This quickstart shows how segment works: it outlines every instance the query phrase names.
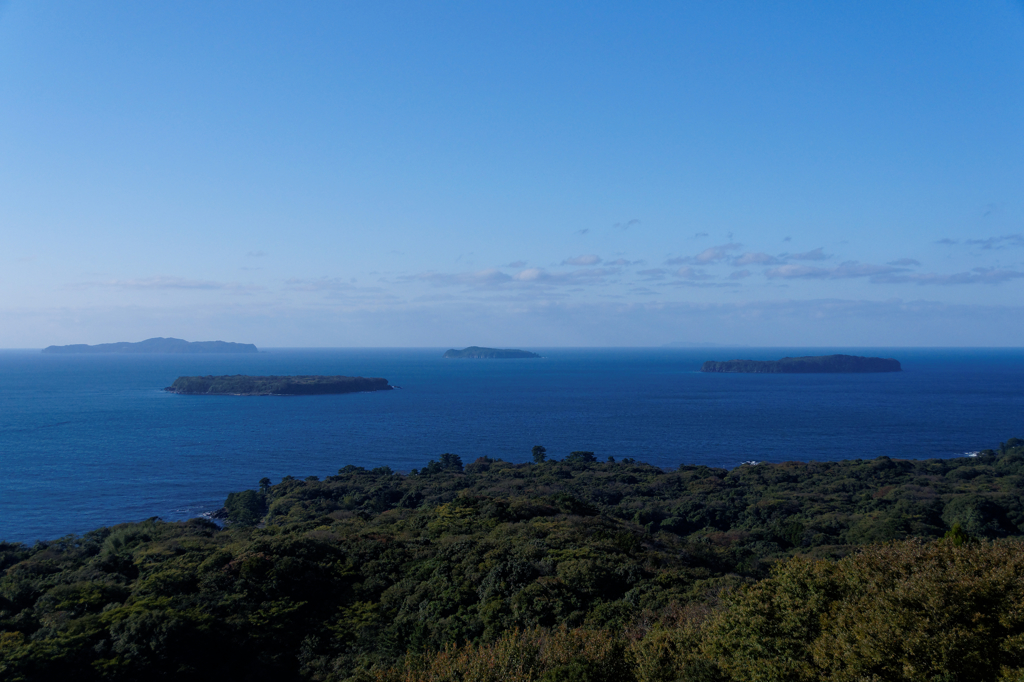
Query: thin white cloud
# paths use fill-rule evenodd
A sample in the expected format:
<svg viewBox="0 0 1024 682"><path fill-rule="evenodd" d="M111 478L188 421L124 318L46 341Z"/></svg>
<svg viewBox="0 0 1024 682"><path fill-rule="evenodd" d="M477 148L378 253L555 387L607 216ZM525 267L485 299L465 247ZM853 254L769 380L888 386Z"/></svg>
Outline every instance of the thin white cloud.
<svg viewBox="0 0 1024 682"><path fill-rule="evenodd" d="M738 280L746 278L751 276L751 272L746 269L742 269L744 270L734 271L729 275L729 279Z"/></svg>
<svg viewBox="0 0 1024 682"><path fill-rule="evenodd" d="M122 280L111 280L86 282L73 285L73 288L81 288L100 287L130 290L203 290L255 291L263 287L248 286L235 282L221 282L206 280L199 280L165 276L156 276L156 277Z"/></svg>
<svg viewBox="0 0 1024 682"><path fill-rule="evenodd" d="M536 281L545 279L550 277L550 274L541 268L532 268L521 271L511 278L517 281Z"/></svg>
<svg viewBox="0 0 1024 682"><path fill-rule="evenodd" d="M732 243L709 248L694 257L694 263L701 264L714 263L723 260L728 257L728 252L741 248L741 244Z"/></svg>
<svg viewBox="0 0 1024 682"><path fill-rule="evenodd" d="M761 252L754 253L749 251L731 261L733 265L739 266L752 265L777 265L785 263L785 261L777 257Z"/></svg>
<svg viewBox="0 0 1024 682"><path fill-rule="evenodd" d="M599 264L603 261L597 254L587 254L584 255L568 258L562 261L561 265L588 266Z"/></svg>
<svg viewBox="0 0 1024 682"><path fill-rule="evenodd" d="M726 244L710 247L693 257L677 257L667 260L665 264L670 265L690 264L705 265L719 262L728 258L731 252L741 248L741 244L735 243L728 243Z"/></svg>
<svg viewBox="0 0 1024 682"><path fill-rule="evenodd" d="M831 268L824 268L790 264L765 271L765 275L770 279L829 279L868 278L870 282L877 284L895 284L912 283L922 285L936 285L945 286L975 284L986 284L995 285L1022 278L1024 274L1015 270L988 268L976 268L971 271L947 274L933 273L910 273L906 267L872 265L855 262L847 262ZM913 259L903 259L896 262L904 262Z"/></svg>
<svg viewBox="0 0 1024 682"><path fill-rule="evenodd" d="M872 279L873 282L882 283L915 283L921 285L936 285L945 286L975 284L984 284L995 285L1018 279L1024 278L1024 273L1012 270L988 268L976 268L972 271L948 274L928 273L895 274L882 276Z"/></svg>
<svg viewBox="0 0 1024 682"><path fill-rule="evenodd" d="M398 278L404 281L421 281L436 286L466 286L479 287L494 286L513 281L511 276L494 268L474 272L464 273L440 273L431 271Z"/></svg>
<svg viewBox="0 0 1024 682"><path fill-rule="evenodd" d="M285 286L288 290L302 292L316 292L323 293L327 299L342 299L356 301L386 302L400 300L396 296L379 287L358 286L354 278L321 277L310 279L292 278L285 281Z"/></svg>
<svg viewBox="0 0 1024 682"><path fill-rule="evenodd" d="M605 281L608 277L618 273L618 269L608 268L596 268L565 273L551 272L541 268L531 268L522 271L513 276L514 281L524 283L550 285L574 285L600 283Z"/></svg>
<svg viewBox="0 0 1024 682"><path fill-rule="evenodd" d="M991 237L983 239L969 239L962 242L949 238L943 238L933 243L952 246L953 245L962 244L969 246L979 247L984 250L998 250L1009 247L1024 247L1024 234L1018 233L1003 235L996 237Z"/></svg>
<svg viewBox="0 0 1024 682"><path fill-rule="evenodd" d="M736 288L742 286L735 282L720 282L698 281L687 279L674 279L674 280L658 283L657 286L662 287L668 287L707 288Z"/></svg>
<svg viewBox="0 0 1024 682"><path fill-rule="evenodd" d="M322 277L310 279L293 278L286 280L285 284L288 289L299 291L355 291L380 292L385 290L379 287L358 287L354 278L336 278Z"/></svg>
<svg viewBox="0 0 1024 682"><path fill-rule="evenodd" d="M891 266L883 266L859 263L854 261L850 261L831 268L816 267L790 264L767 270L764 274L770 279L843 279L880 276L904 271L904 269Z"/></svg>
<svg viewBox="0 0 1024 682"><path fill-rule="evenodd" d="M449 273L427 272L400 277L401 282L424 282L437 287L465 287L471 289L503 289L519 287L537 287L570 286L601 284L620 272L618 268L589 268L565 272L552 272L543 268L527 268L513 275L494 269L463 273Z"/></svg>
<svg viewBox="0 0 1024 682"><path fill-rule="evenodd" d="M627 221L623 223L614 223L613 227L624 230L629 229L636 226L640 224L640 220L634 218Z"/></svg>
<svg viewBox="0 0 1024 682"><path fill-rule="evenodd" d="M660 268L655 268L637 271L637 275L641 277L643 281L651 281L664 279L667 274L667 270Z"/></svg>
<svg viewBox="0 0 1024 682"><path fill-rule="evenodd" d="M679 278L691 281L698 281L711 279L714 277L702 270L687 266L676 271L672 274Z"/></svg>
<svg viewBox="0 0 1024 682"><path fill-rule="evenodd" d="M527 262L523 260L519 260L508 264L506 267L513 268L522 268L526 266Z"/></svg>
<svg viewBox="0 0 1024 682"><path fill-rule="evenodd" d="M250 251L246 253L246 256L255 258L264 257L268 255L267 253L261 250L256 251Z"/></svg>
<svg viewBox="0 0 1024 682"><path fill-rule="evenodd" d="M641 346L686 339L697 330L702 341L731 345L780 346L1013 346L1024 334L1024 305L955 304L921 300L762 300L712 303L705 300L668 302L655 295L636 295L641 301L581 301L547 296L495 302L497 297L471 301L436 289L434 303L411 306L350 305L343 299L332 304L298 305L291 301L269 302L243 299L227 303L208 298L196 303L156 307L97 302L88 308L16 308L11 300L0 303L0 348L40 348L51 343L96 342L140 334L139 329L177 329L184 338L215 338L226 335L262 346L312 346L320 343L325 332L351 346L447 346L454 334L494 346ZM697 286L677 281L674 286ZM718 289L725 297L729 289Z"/></svg>
<svg viewBox="0 0 1024 682"><path fill-rule="evenodd" d="M902 267L919 266L922 264L915 259L911 258L901 258L896 260L888 262L887 264L893 266Z"/></svg>
<svg viewBox="0 0 1024 682"><path fill-rule="evenodd" d="M795 260L810 260L815 261L826 260L832 257L831 254L825 254L822 247L806 252L788 255L788 258Z"/></svg>
<svg viewBox="0 0 1024 682"><path fill-rule="evenodd" d="M1024 235L1020 234L1010 234L997 237L992 237L985 239L971 239L964 241L965 244L973 246L979 246L983 249L987 250L994 249L1000 249L1008 247L1017 247L1024 246Z"/></svg>

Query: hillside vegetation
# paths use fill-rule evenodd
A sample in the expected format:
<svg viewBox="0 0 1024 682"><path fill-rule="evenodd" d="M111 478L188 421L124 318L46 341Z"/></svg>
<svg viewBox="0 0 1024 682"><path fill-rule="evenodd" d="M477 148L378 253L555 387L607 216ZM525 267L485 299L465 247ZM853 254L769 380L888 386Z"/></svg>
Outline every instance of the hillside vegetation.
<svg viewBox="0 0 1024 682"><path fill-rule="evenodd" d="M324 479L290 479L229 495L227 529L206 520L126 524L31 546L0 543L0 680L254 679L259 680L968 680L1019 679L1024 666L1024 553L1018 539L1024 526L1024 442L1013 438L998 450L954 460L904 461L885 457L862 461L744 465L730 471L686 464L671 472L633 461L597 462L592 452L576 452L556 463L535 447L536 463L515 465L482 457L467 465L450 453L407 475L349 466Z"/></svg>

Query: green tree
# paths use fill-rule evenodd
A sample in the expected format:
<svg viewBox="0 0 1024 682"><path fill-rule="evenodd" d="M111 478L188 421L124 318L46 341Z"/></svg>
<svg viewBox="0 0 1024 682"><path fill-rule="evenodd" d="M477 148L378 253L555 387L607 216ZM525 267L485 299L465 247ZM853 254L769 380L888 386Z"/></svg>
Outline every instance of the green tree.
<svg viewBox="0 0 1024 682"><path fill-rule="evenodd" d="M463 471L463 464L461 458L457 455L450 453L445 453L440 456L440 464L442 469L450 471Z"/></svg>
<svg viewBox="0 0 1024 682"><path fill-rule="evenodd" d="M976 542L976 539L974 538L961 527L960 523L954 521L952 528L944 534L943 539L951 543L955 546L960 546L966 543Z"/></svg>
<svg viewBox="0 0 1024 682"><path fill-rule="evenodd" d="M267 511L266 498L255 490L245 490L247 491L229 493L225 505L229 521L234 524L249 526L258 524Z"/></svg>
<svg viewBox="0 0 1024 682"><path fill-rule="evenodd" d="M596 458L595 453L591 451L573 451L564 461L568 463L592 463L597 461Z"/></svg>
<svg viewBox="0 0 1024 682"><path fill-rule="evenodd" d="M541 445L535 445L532 449L532 454L534 462L538 464L543 462L547 459L546 452L546 448Z"/></svg>

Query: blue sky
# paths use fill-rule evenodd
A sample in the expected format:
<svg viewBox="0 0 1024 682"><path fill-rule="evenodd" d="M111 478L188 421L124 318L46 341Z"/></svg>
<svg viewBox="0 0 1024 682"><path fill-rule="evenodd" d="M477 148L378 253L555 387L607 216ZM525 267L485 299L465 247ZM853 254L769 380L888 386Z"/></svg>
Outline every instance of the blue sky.
<svg viewBox="0 0 1024 682"><path fill-rule="evenodd" d="M673 342L760 345L1019 345L1024 325L1024 11L1016 2L798 3L503 3L15 2L0 3L0 348L134 340L157 336L243 341L265 346L660 345Z"/></svg>

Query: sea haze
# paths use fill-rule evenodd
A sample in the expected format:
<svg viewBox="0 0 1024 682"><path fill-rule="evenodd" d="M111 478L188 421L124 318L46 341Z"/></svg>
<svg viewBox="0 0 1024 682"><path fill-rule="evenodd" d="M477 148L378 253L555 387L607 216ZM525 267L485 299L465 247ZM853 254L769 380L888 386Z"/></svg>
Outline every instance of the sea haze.
<svg viewBox="0 0 1024 682"><path fill-rule="evenodd" d="M468 462L480 456L527 462L532 445L541 444L558 460L573 450L593 450L600 457L631 457L668 468L685 462L732 468L744 461L829 460L878 457L925 458L958 456L1024 433L1024 350L670 348L666 349L536 349L542 360L444 360L441 349L273 349L253 355L45 355L37 351L0 351L0 540L33 541L154 516L178 520L220 507L227 492L256 487L259 478L328 476L345 464L411 470L448 451ZM161 391L180 375L237 374L336 374L386 378L402 390L357 394L290 397L183 396ZM704 360L761 359L836 352L897 358L904 365L901 374L795 375L702 374L698 370Z"/></svg>

